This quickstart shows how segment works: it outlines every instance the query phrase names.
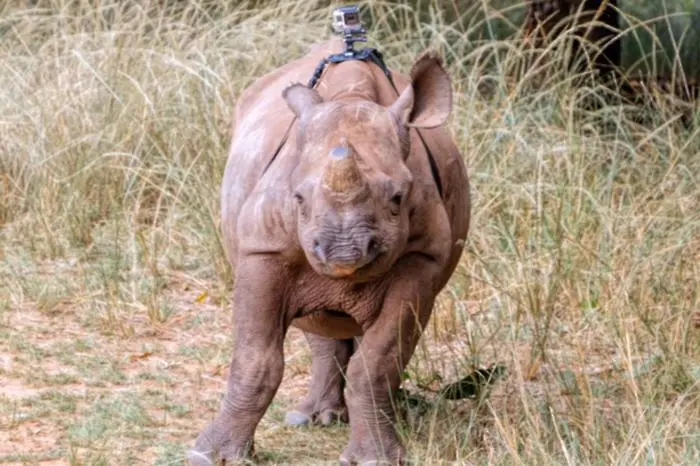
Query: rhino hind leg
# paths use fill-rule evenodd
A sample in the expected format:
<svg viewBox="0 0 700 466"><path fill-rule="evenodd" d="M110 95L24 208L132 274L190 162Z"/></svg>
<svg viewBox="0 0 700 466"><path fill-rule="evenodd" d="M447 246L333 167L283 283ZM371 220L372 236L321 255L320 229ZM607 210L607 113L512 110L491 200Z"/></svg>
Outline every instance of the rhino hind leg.
<svg viewBox="0 0 700 466"><path fill-rule="evenodd" d="M345 386L345 371L355 346L355 339L337 340L305 332L305 336L311 349L312 357L312 364L309 388L306 398L297 405L295 409L287 413L285 421L288 425L299 426L311 424L329 425L335 422L348 423L347 409L343 393Z"/></svg>

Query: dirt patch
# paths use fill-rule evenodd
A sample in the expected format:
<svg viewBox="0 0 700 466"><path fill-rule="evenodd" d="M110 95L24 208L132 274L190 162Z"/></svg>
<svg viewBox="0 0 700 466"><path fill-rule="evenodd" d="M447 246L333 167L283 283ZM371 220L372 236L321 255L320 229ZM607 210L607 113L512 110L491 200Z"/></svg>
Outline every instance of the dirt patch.
<svg viewBox="0 0 700 466"><path fill-rule="evenodd" d="M56 459L57 452L64 457L72 448L85 462L98 458L100 448L115 453L132 449L139 452L139 464L155 464L168 458L181 458L185 448L193 442L199 430L215 415L219 401L225 392L230 354L230 315L227 310L206 302L196 303L197 292L181 293L175 290L179 306L175 318L160 325L151 325L140 316L124 323L137 329L128 339L110 332L97 332L85 326L84 316L79 308L55 314L44 313L25 304L19 312L10 312L8 320L9 338L0 344L3 353L0 376L0 464L26 458L45 464L66 464ZM261 424L261 442L275 438L280 425L268 418L278 418L305 395L308 373L308 350L302 333L292 328L285 344L286 371L272 412ZM272 429L265 434L264 425Z"/></svg>
<svg viewBox="0 0 700 466"><path fill-rule="evenodd" d="M59 428L49 420L36 420L38 421L23 422L8 429L4 429L0 430L0 458L5 457L19 457L31 455L41 458L42 454L48 456L55 452L58 446L58 439L62 434ZM60 462L56 460L47 460L47 462L41 461L41 464L67 464L64 462Z"/></svg>

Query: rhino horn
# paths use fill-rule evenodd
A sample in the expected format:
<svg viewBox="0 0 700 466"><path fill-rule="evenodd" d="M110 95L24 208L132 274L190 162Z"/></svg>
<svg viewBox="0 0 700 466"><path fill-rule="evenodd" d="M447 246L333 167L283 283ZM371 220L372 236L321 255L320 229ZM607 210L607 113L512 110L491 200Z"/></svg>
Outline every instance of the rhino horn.
<svg viewBox="0 0 700 466"><path fill-rule="evenodd" d="M350 193L355 192L364 186L364 179L358 165L352 149L345 139L341 139L340 145L333 148L329 153L329 160L326 166L323 176L323 185L327 190L337 193Z"/></svg>

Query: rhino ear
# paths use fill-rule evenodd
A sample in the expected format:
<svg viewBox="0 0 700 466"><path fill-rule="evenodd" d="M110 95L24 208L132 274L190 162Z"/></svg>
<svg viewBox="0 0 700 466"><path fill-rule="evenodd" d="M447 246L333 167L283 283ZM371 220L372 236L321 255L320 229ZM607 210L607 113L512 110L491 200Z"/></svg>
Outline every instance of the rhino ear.
<svg viewBox="0 0 700 466"><path fill-rule="evenodd" d="M282 95L289 107L298 118L299 118L312 107L323 102L322 98L315 89L310 89L302 84L296 83L298 84L293 84L283 90Z"/></svg>
<svg viewBox="0 0 700 466"><path fill-rule="evenodd" d="M410 72L411 82L404 90L396 101L389 107L389 111L403 124L410 127L425 128L431 128L439 126L445 123L452 109L452 94L451 81L449 76L442 66L442 60L435 52L425 51L417 58Z"/></svg>

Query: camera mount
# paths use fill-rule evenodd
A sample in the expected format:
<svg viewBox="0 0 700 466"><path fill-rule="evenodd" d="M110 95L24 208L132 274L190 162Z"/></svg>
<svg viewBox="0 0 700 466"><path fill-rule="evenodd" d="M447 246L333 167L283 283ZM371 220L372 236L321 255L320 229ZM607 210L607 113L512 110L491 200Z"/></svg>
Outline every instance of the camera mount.
<svg viewBox="0 0 700 466"><path fill-rule="evenodd" d="M333 12L333 29L336 34L342 34L344 39L345 47L344 52L331 55L323 59L316 68L308 84L309 89L315 87L323 72L327 65L331 63L340 63L346 61L353 60L370 61L379 66L392 84L391 74L388 68L385 64L381 53L377 50L373 48L363 48L359 50L354 48L354 43L359 42L367 42L366 31L361 22L359 8L355 5L336 8Z"/></svg>
<svg viewBox="0 0 700 466"><path fill-rule="evenodd" d="M351 5L337 8L332 13L333 22L332 26L335 33L343 36L345 47L344 53L350 55L356 52L353 47L355 42L367 42L366 31L361 22L359 8L355 5Z"/></svg>

